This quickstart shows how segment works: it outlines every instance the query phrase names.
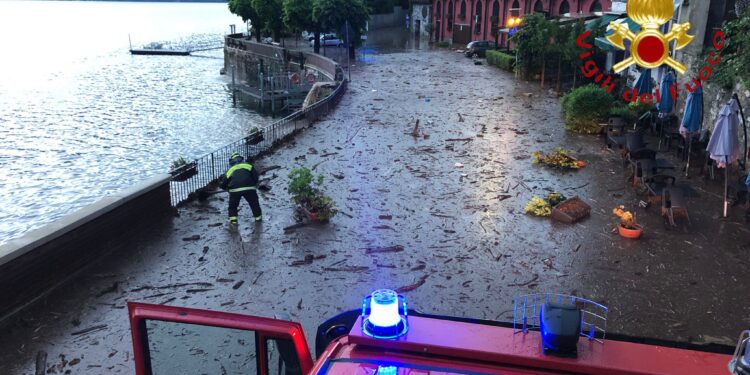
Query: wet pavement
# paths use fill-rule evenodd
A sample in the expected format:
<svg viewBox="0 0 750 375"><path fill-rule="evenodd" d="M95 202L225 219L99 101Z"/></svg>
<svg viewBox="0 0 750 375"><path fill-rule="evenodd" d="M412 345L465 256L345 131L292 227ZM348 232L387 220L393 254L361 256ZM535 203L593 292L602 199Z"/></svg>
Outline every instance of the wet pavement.
<svg viewBox="0 0 750 375"><path fill-rule="evenodd" d="M740 331L750 326L748 262L749 230L738 207L729 220L719 220L721 183L696 177L679 181L692 186L696 196L690 199L691 226L667 231L656 207L637 209L638 218L646 227L644 237L634 242L615 235L612 208L622 203L632 210L641 199L630 185L618 151L607 150L600 138L564 133L558 99L534 84L516 81L512 75L484 65L475 65L458 53L446 51L423 51L373 55L369 63L354 67L350 89L335 112L256 164L261 168L281 166L265 175L271 178L271 191L260 194L266 222L257 226L250 223L249 208L243 203L239 232L226 227L226 198L219 195L204 203L192 202L179 210L179 216L133 240L129 249L104 260L0 329L0 373L33 373L35 356L40 349L48 352L50 373L133 373L133 364L126 301L140 301L270 316L283 311L302 323L312 346L316 326L328 317L359 306L363 296L377 288L403 288L411 306L424 312L507 321L512 318L513 297L520 293L558 292L591 298L610 307L608 331L673 340L732 344ZM283 228L293 224L293 206L285 189L290 171L302 165L326 177L325 187L343 212L326 225L306 226L285 234ZM592 206L591 217L573 226L524 215L524 205L534 195L545 195L552 190L579 197ZM531 165L533 150L550 151L562 145L589 163L579 172L559 173ZM415 138L410 133L419 118L423 134Z"/></svg>

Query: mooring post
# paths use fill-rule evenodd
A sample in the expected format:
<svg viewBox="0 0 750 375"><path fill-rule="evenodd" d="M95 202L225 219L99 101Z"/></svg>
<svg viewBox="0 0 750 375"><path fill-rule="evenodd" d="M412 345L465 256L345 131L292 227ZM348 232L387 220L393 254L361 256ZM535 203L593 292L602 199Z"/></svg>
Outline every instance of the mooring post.
<svg viewBox="0 0 750 375"><path fill-rule="evenodd" d="M129 50L133 51L132 50L132 45L131 38L130 34L128 34L129 44Z"/></svg>
<svg viewBox="0 0 750 375"><path fill-rule="evenodd" d="M231 65L232 77L232 90L233 102L233 106L236 107L236 93L235 72L235 66L233 65Z"/></svg>

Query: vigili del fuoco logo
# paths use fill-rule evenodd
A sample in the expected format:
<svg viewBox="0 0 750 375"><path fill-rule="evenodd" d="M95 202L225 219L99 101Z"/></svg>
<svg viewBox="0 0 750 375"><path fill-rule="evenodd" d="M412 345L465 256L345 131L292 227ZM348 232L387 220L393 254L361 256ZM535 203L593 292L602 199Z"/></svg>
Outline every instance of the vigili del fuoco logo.
<svg viewBox="0 0 750 375"><path fill-rule="evenodd" d="M673 24L671 31L666 34L662 33L659 28L670 20L674 12L672 0L629 0L626 9L629 18L642 27L638 33L631 31L626 23L611 22L608 28L614 32L606 37L610 44L621 50L626 50L625 41L630 41L630 56L613 66L613 72L618 73L635 64L643 69L655 69L665 64L681 74L686 74L687 67L670 56L670 44L675 41L674 50L682 49L691 43L695 37L687 34L691 26L689 22L681 24ZM598 67L594 57L594 46L586 41L592 32L587 31L578 37L577 46L587 50L579 55L584 62L580 69L584 75L612 93L617 85L618 80ZM687 91L693 92L712 77L715 68L721 61L721 51L725 46L725 33L720 30L715 32L712 39L713 49L708 55L706 64L698 71L698 75L684 85ZM633 102L639 100L645 104L654 104L659 102L661 96L657 85L655 96L651 93L639 93L637 88L627 88L622 92L623 100ZM673 101L678 99L681 85L676 83L669 88Z"/></svg>

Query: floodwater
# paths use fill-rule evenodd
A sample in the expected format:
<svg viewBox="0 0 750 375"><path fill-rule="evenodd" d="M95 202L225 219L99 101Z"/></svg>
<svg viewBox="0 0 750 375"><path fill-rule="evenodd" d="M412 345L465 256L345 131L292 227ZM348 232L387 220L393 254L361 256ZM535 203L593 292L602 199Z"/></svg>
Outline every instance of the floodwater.
<svg viewBox="0 0 750 375"><path fill-rule="evenodd" d="M171 41L210 36L220 39L231 24L242 25L242 21L227 11L225 4L89 2L0 1L0 116L0 244L157 173L168 171L171 161L179 157L194 158L239 138L251 127L268 121L250 110L234 107L223 76L218 75L224 59L221 50L200 53L193 57L132 56L128 53L129 34L134 47L157 41Z"/></svg>
<svg viewBox="0 0 750 375"><path fill-rule="evenodd" d="M205 202L192 202L178 209L180 215L128 242L119 253L111 255L5 324L0 333L0 373L33 373L37 352L46 351L50 373L133 373L133 357L126 303L132 301L270 316L283 312L302 324L312 346L317 325L338 313L361 306L362 297L378 288L395 288L406 295L410 307L426 313L512 321L514 295L531 293L564 293L588 298L610 307L606 331L685 342L733 344L740 331L750 326L750 310L745 301L750 292L747 270L748 229L740 209L733 207L731 219L719 220L721 182L702 180L695 168L692 179L677 178L695 193L689 197L691 225L667 230L657 207L637 208L641 198L632 187L618 151L608 150L598 137L572 135L564 132L558 97L492 67L475 65L458 53L442 50L370 55L372 63L357 62L349 89L336 111L256 163L260 170L279 166L264 175L272 189L259 193L265 222L253 225L247 205L241 205L239 232L228 229L226 196L216 195ZM285 232L294 222L294 206L286 190L290 170L303 165L326 177L324 186L342 212L325 225L312 225ZM552 191L579 197L592 207L591 217L571 226L523 214L528 199ZM562 173L531 165L532 151L548 151L565 146L589 164L576 173ZM646 230L640 241L624 239L614 233L613 207L622 204L635 211ZM240 368L246 359L202 351L193 356L215 365L231 359ZM420 137L411 136L416 119L420 119Z"/></svg>

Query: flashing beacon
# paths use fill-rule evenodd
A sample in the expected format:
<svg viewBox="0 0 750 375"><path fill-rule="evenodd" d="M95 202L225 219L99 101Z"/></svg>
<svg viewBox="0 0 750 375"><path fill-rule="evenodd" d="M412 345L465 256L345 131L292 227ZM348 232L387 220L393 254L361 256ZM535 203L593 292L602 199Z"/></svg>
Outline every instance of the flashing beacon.
<svg viewBox="0 0 750 375"><path fill-rule="evenodd" d="M388 289L380 289L375 291L369 296L364 298L362 310L362 329L364 333L372 337L384 339L394 339L401 336L407 332L408 328L406 305L404 297L399 295L395 291Z"/></svg>

